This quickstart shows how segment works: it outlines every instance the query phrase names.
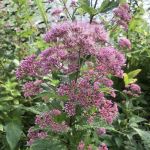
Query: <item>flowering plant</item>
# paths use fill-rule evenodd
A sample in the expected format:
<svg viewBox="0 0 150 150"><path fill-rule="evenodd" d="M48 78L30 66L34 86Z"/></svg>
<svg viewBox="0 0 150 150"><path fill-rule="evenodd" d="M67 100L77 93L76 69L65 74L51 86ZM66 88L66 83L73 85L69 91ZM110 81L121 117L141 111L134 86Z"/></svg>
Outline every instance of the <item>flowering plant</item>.
<svg viewBox="0 0 150 150"><path fill-rule="evenodd" d="M101 141L93 141L92 138L98 139L101 136L105 135L113 122L118 116L118 107L115 101L117 94L117 89L114 88L113 78L123 78L124 74L123 68L126 66L126 62L125 55L116 49L114 45L110 41L109 34L103 23L98 22L93 20L94 15L91 12L90 17L90 22L72 18L73 21L65 20L56 24L52 25L51 29L45 34L44 39L49 45L49 48L36 55L35 54L27 57L21 61L20 65L16 71L16 75L18 79L22 79L29 80L23 86L24 97L31 99L33 96L42 97L49 109L49 110L35 116L35 126L30 128L28 132L28 140L27 144L33 148L37 141L47 141L54 136L57 140L53 142L58 142L65 147L61 149L69 149L67 150L76 149L81 150L85 149L92 150L90 149L108 150L107 145ZM122 27L126 32L131 17L128 4L120 4L117 9L114 10L114 24ZM139 86L130 82L126 87L128 89L123 92L137 97L141 92ZM119 44L121 48L131 48L131 44L129 40L125 38L119 39ZM52 12L53 17L59 15L62 11L56 10ZM70 16L66 4L63 0L64 8L63 10ZM73 1L70 7L77 7L77 2ZM96 2L94 7L96 9ZM54 1L50 1L51 4Z"/></svg>

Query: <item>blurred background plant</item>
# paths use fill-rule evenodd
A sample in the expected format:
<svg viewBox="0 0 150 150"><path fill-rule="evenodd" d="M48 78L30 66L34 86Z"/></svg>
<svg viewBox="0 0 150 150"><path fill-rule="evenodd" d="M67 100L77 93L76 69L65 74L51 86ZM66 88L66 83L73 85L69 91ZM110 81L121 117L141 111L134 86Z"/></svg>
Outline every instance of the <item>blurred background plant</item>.
<svg viewBox="0 0 150 150"><path fill-rule="evenodd" d="M24 57L34 53L38 53L47 47L46 43L43 40L43 33L48 30L53 20L50 15L49 9L51 11L52 6L48 1L38 0L4 0L0 2L0 32L1 36L0 45L0 140L1 150L23 150L28 149L26 146L27 136L27 131L34 123L34 118L35 114L40 114L41 112L49 110L48 106L44 102L40 100L40 97L34 100L30 99L25 99L20 91L21 88L15 76L15 70L19 63ZM149 106L150 92L150 29L149 25L145 19L142 18L145 13L142 1L130 0L129 2L131 11L134 13L127 32L122 31L120 28L116 28L114 33L114 29L110 24L110 34L117 47L118 40L117 38L120 34L126 36L132 42L132 47L129 51L125 51L127 58L127 65L126 74L131 80L137 78L138 82L142 89L142 94L140 97L132 99L119 93L118 101L120 112L118 120L114 122L112 126L108 128L104 123L103 125L107 131L105 135L100 137L93 135L93 140L98 142L99 138L104 140L106 144L110 145L110 150L121 150L119 149L128 150L128 149L135 150L150 150L150 118L149 114L150 110ZM71 18L66 10L66 16L73 20L76 17L86 16L92 20L96 15L105 22L106 26L109 26L109 19L112 13L112 9L118 6L122 2L126 2L123 0L113 1L105 0L95 8L91 7L88 0L79 0L78 9L74 9ZM127 81L124 75L124 81L115 79L116 84L115 84L118 91L123 89L124 85ZM92 126L77 127L84 132L84 130L92 130L100 127L99 124L96 124ZM39 145L31 148L34 150L43 150L38 146L46 143L42 141ZM137 69L141 69L141 71L133 74L130 78L128 74ZM64 14L60 14L58 19L65 19ZM55 80L52 80L53 84L57 84ZM53 98L53 95L49 96ZM88 144L88 139L86 139ZM54 145L53 149L55 149Z"/></svg>

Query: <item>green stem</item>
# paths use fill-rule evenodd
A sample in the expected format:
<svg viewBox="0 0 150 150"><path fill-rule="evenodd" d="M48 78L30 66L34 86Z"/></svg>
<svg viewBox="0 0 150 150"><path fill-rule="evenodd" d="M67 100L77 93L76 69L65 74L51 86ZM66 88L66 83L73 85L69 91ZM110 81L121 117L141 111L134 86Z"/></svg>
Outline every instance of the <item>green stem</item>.
<svg viewBox="0 0 150 150"><path fill-rule="evenodd" d="M62 4L63 4L66 11L68 15L67 15L71 20L72 18L72 17L69 12L65 2L63 1L65 0L61 0Z"/></svg>
<svg viewBox="0 0 150 150"><path fill-rule="evenodd" d="M78 66L77 75L75 80L77 83L78 76L79 78L80 68L80 64L81 66L80 61L80 49L78 55L79 55L78 62Z"/></svg>
<svg viewBox="0 0 150 150"><path fill-rule="evenodd" d="M94 15L90 15L90 24L91 24L93 19L95 15L94 13ZM98 1L99 0L96 0L94 6L94 10L96 8Z"/></svg>

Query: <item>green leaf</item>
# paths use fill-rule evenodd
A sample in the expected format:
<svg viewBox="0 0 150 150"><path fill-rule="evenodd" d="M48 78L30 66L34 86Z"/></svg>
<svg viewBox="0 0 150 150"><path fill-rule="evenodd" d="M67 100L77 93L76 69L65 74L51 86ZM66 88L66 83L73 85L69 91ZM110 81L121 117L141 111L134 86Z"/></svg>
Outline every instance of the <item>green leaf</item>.
<svg viewBox="0 0 150 150"><path fill-rule="evenodd" d="M32 150L65 150L65 147L58 142L58 141L51 139L47 139L43 140L38 140L32 144L31 149Z"/></svg>
<svg viewBox="0 0 150 150"><path fill-rule="evenodd" d="M133 115L129 121L129 125L132 127L137 127L139 125L136 123L139 123L147 120L145 118L141 118L141 117L135 115L134 117Z"/></svg>
<svg viewBox="0 0 150 150"><path fill-rule="evenodd" d="M84 5L90 6L90 1L88 0L80 0L78 1L81 6Z"/></svg>
<svg viewBox="0 0 150 150"><path fill-rule="evenodd" d="M124 81L125 85L132 84L130 83L134 83L138 80L133 78L135 77L140 73L141 69L137 69L137 70L132 71L127 74L125 72L123 76L124 76Z"/></svg>
<svg viewBox="0 0 150 150"><path fill-rule="evenodd" d="M141 71L141 69L136 69L138 70L134 70L128 73L128 77L131 79L137 76Z"/></svg>
<svg viewBox="0 0 150 150"><path fill-rule="evenodd" d="M122 143L123 143L123 139L121 138L117 137L116 136L115 141L118 147L121 147Z"/></svg>
<svg viewBox="0 0 150 150"><path fill-rule="evenodd" d="M44 21L46 26L48 25L48 21L47 17L44 6L42 2L42 0L35 0L35 1L37 5L41 15Z"/></svg>
<svg viewBox="0 0 150 150"><path fill-rule="evenodd" d="M130 82L127 84L131 84L136 82L138 80L136 79L129 79L128 81Z"/></svg>
<svg viewBox="0 0 150 150"><path fill-rule="evenodd" d="M0 124L0 131L3 131L3 127L4 128L2 124Z"/></svg>
<svg viewBox="0 0 150 150"><path fill-rule="evenodd" d="M141 138L143 142L144 146L146 150L150 150L150 131L144 131L140 129L134 128L133 128L139 135Z"/></svg>
<svg viewBox="0 0 150 150"><path fill-rule="evenodd" d="M15 150L16 146L20 139L22 132L21 126L19 122L14 120L13 120L9 122L8 122L5 127L6 134L6 138L11 150Z"/></svg>
<svg viewBox="0 0 150 150"><path fill-rule="evenodd" d="M0 102L10 101L14 100L14 98L10 96L5 96L7 97L2 97L0 98Z"/></svg>
<svg viewBox="0 0 150 150"><path fill-rule="evenodd" d="M80 8L82 8L82 10L91 15L95 15L97 11L95 11L97 10L92 7L90 7L90 3L89 0L79 0Z"/></svg>
<svg viewBox="0 0 150 150"><path fill-rule="evenodd" d="M134 117L133 115L129 121L129 123L134 123L132 122L136 123L139 123L145 121L146 121L146 119L135 115Z"/></svg>
<svg viewBox="0 0 150 150"><path fill-rule="evenodd" d="M97 10L101 13L104 13L111 10L119 5L119 1L117 0L111 0L113 1L108 0L104 0L101 5L99 9Z"/></svg>
<svg viewBox="0 0 150 150"><path fill-rule="evenodd" d="M58 85L60 81L58 80L52 79L51 82L52 87L53 86L57 86Z"/></svg>
<svg viewBox="0 0 150 150"><path fill-rule="evenodd" d="M125 72L123 75L124 82L126 87L127 84L128 86L129 81L128 76Z"/></svg>

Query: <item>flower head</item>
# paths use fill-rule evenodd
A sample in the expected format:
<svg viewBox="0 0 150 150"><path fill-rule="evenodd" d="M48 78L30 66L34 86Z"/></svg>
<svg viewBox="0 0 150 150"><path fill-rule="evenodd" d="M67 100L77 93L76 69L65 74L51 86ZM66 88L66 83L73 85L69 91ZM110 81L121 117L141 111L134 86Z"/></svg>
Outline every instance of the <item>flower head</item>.
<svg viewBox="0 0 150 150"><path fill-rule="evenodd" d="M40 86L42 82L41 80L35 80L37 81L33 81L27 82L24 84L22 89L24 93L24 96L27 97L33 96L39 94L42 90L42 88Z"/></svg>
<svg viewBox="0 0 150 150"><path fill-rule="evenodd" d="M104 143L102 143L98 150L108 150L107 145Z"/></svg>
<svg viewBox="0 0 150 150"><path fill-rule="evenodd" d="M129 39L125 38L120 38L119 40L119 44L122 48L126 48L130 49L131 47L131 43Z"/></svg>
<svg viewBox="0 0 150 150"><path fill-rule="evenodd" d="M73 103L69 102L67 103L66 103L64 108L66 113L69 115L67 116L74 116L75 114L75 105Z"/></svg>
<svg viewBox="0 0 150 150"><path fill-rule="evenodd" d="M103 47L105 48L101 48L99 52L97 54L99 65L98 64L97 69L103 73L104 74L108 74L110 73L118 77L123 77L123 72L122 68L125 64L125 56L112 47Z"/></svg>
<svg viewBox="0 0 150 150"><path fill-rule="evenodd" d="M47 133L48 132L43 131L35 130L32 126L28 131L27 137L28 135L29 141L28 140L27 145L31 146L34 142L35 140L40 139L44 139L48 136Z"/></svg>
<svg viewBox="0 0 150 150"><path fill-rule="evenodd" d="M84 150L85 145L83 141L80 141L79 146L78 144L77 150Z"/></svg>
<svg viewBox="0 0 150 150"><path fill-rule="evenodd" d="M68 127L65 122L57 123L54 119L54 117L61 115L61 111L56 109L51 110L50 112L46 112L36 116L35 123L37 125L42 129L49 127L50 127L53 132L66 132L68 129Z"/></svg>
<svg viewBox="0 0 150 150"><path fill-rule="evenodd" d="M103 103L103 105L101 107L99 111L101 117L105 120L106 120L107 123L111 124L112 123L115 118L116 120L116 118L118 114L118 109L117 104L112 102L113 101L107 100L106 99Z"/></svg>
<svg viewBox="0 0 150 150"><path fill-rule="evenodd" d="M97 130L97 134L100 135L100 136L105 134L106 133L106 129L104 128L98 128Z"/></svg>
<svg viewBox="0 0 150 150"><path fill-rule="evenodd" d="M124 94L125 93L129 95L138 97L141 93L141 89L139 85L132 83L134 84L128 84L130 85L126 86L126 90L124 90Z"/></svg>
<svg viewBox="0 0 150 150"><path fill-rule="evenodd" d="M116 22L117 24L122 26L123 28L127 30L129 21L131 20L131 16L129 8L129 5L126 3L122 4L121 3L118 7L118 8L115 9L114 12L114 13L116 17Z"/></svg>
<svg viewBox="0 0 150 150"><path fill-rule="evenodd" d="M58 9L54 9L51 14L53 16L58 16L62 11L63 10L56 8Z"/></svg>
<svg viewBox="0 0 150 150"><path fill-rule="evenodd" d="M32 55L25 58L25 59L20 62L20 66L17 68L16 72L16 76L19 80L20 79L26 76L35 76L37 75L37 71L39 68L39 63L40 62L36 61L36 55Z"/></svg>

